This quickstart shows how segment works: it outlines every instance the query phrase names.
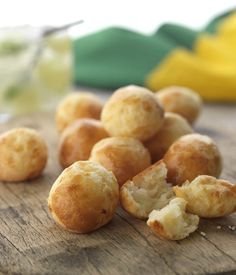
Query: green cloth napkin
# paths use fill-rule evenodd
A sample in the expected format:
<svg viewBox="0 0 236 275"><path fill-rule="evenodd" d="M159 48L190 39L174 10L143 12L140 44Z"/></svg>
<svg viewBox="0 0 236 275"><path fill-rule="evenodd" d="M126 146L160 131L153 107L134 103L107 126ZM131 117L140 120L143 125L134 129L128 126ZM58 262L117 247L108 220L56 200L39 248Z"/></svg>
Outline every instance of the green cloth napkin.
<svg viewBox="0 0 236 275"><path fill-rule="evenodd" d="M202 60L202 56L199 57L198 53L195 49L201 38L208 33L210 35L218 35L218 29L229 17L235 16L234 9L216 17L203 29L198 31L176 24L164 24L152 35L148 35L117 27L111 27L77 39L73 43L74 57L75 55L74 80L75 84L80 85L101 88L115 89L122 86L130 84L135 84L149 87L154 90L170 85L184 85L197 90L204 98L207 78L204 73L201 85L194 83L194 79L190 75L191 81L183 81L185 75L176 76L178 69L186 66L186 63L192 63L187 65L190 66L199 66L199 61L203 62L204 71L206 65L211 67L210 60ZM196 65L194 65L194 61L189 61L176 56L184 49L186 55L191 55L191 58L196 59ZM218 94L216 98L207 95L205 99L221 99ZM232 100L232 96L226 97L226 100ZM171 60L175 60L172 65ZM209 87L210 90L215 87Z"/></svg>

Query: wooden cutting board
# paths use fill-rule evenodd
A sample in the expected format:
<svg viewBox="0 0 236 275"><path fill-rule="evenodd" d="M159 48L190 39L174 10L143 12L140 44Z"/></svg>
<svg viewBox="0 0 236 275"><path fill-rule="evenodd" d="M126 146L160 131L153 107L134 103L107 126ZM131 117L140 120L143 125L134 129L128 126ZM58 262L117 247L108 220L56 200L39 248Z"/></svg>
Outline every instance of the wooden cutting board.
<svg viewBox="0 0 236 275"><path fill-rule="evenodd" d="M66 232L56 225L49 214L46 201L50 187L61 171L57 158L57 148L58 138L54 124L53 116L49 114L36 114L25 117L15 118L4 124L0 124L0 132L19 126L31 127L39 131L45 138L49 146L50 156L47 167L42 177L31 182L23 183L0 183L0 273L5 274L110 274L216 274L236 274L236 231L232 230L232 226L236 226L236 214L220 219L202 220L199 229L187 239L178 242L162 240L152 234L145 222L132 218L120 208L111 223L90 234L79 235ZM210 136L218 143L224 158L224 169L222 177L229 180L236 181L236 105L206 105L195 130Z"/></svg>

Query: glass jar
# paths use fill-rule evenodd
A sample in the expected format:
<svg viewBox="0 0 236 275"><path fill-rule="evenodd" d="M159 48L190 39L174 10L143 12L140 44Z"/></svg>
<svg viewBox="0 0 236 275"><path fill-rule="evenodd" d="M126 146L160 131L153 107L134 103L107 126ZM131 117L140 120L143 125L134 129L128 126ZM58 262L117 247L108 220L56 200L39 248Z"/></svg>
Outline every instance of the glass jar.
<svg viewBox="0 0 236 275"><path fill-rule="evenodd" d="M71 87L73 60L71 45L71 39L66 31L56 33L43 37L42 35L42 29L30 27L18 27L14 28L4 28L0 29L0 114L8 114L12 115L37 111L42 110L53 110L56 106L59 100L69 91Z"/></svg>

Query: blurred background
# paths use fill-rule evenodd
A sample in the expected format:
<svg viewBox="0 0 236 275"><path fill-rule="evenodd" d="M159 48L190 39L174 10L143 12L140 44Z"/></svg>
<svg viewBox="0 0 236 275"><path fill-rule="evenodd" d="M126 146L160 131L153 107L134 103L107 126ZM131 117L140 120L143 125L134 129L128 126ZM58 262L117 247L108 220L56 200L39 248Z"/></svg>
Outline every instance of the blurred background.
<svg viewBox="0 0 236 275"><path fill-rule="evenodd" d="M88 0L84 1L78 0L59 0L61 1L52 0L48 1L44 0L39 1L25 0L10 0L6 1L2 1L2 5L0 13L0 26L12 26L28 24L41 26L45 24L54 25L60 25L68 22L72 22L82 18L85 22L79 29L70 31L76 36L88 34L88 33L99 30L105 27L116 25L130 28L134 30L146 33L153 33L158 27L165 22L173 22L185 25L197 29L202 27L213 17L236 6L236 0L213 0L197 1L179 0L175 1L171 0L159 1L154 0L140 1L124 0L116 1L102 0L98 1Z"/></svg>
<svg viewBox="0 0 236 275"><path fill-rule="evenodd" d="M236 1L231 0L199 1L180 0L176 1L171 0L159 1L150 0L144 1L110 1L106 0L94 1L63 0L57 1L8 0L1 3L0 22L0 114L16 114L53 109L61 98L76 87L89 87L93 89L113 90L121 85L132 84L146 86L152 90L157 90L169 85L181 85L190 87L200 93L204 99L212 101L236 101L236 72L235 68L236 60L236 18L235 13ZM59 31L53 27L59 27L82 19L84 23Z"/></svg>

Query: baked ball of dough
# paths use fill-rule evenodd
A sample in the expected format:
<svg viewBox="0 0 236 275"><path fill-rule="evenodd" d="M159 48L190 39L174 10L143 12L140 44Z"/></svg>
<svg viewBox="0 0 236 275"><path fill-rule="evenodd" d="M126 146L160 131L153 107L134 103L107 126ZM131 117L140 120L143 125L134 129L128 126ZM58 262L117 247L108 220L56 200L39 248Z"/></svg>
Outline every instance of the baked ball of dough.
<svg viewBox="0 0 236 275"><path fill-rule="evenodd" d="M217 146L210 137L204 135L196 134L190 134L184 136L180 138L175 142L170 147L164 157L164 161L166 164L168 170L168 174L167 178L169 182L175 185L181 185L187 180L191 181L195 178L200 175L208 175L216 177L220 177L219 176L222 170L222 160L221 155Z"/></svg>
<svg viewBox="0 0 236 275"><path fill-rule="evenodd" d="M152 138L145 142L145 145L148 149L151 155L152 161L153 162L155 162L163 158L164 155L170 146L180 137L184 135L192 133L193 131L186 119L179 115L174 113L166 112L164 118L164 122L161 128L156 135L155 134Z"/></svg>
<svg viewBox="0 0 236 275"><path fill-rule="evenodd" d="M186 238L189 234L193 232L197 229L199 222L199 216L187 213L186 212L186 206L187 202L183 199L179 198L174 198L176 199L171 200L167 206L160 210L154 210L150 213L149 218L146 224L152 229L154 233L161 237L171 240L180 240Z"/></svg>
<svg viewBox="0 0 236 275"><path fill-rule="evenodd" d="M130 85L119 89L112 95L105 105L102 112L101 119L103 124L105 128L111 136L117 136L132 137L144 141L152 137L160 128L162 124L163 120L164 113L162 108L157 101L153 93L147 89L139 86Z"/></svg>
<svg viewBox="0 0 236 275"><path fill-rule="evenodd" d="M90 161L78 161L73 164L62 172L53 185L50 191L48 201L48 205L54 220L66 230L78 233L86 233L99 228L108 223L112 218L115 212L118 203L119 195L119 190L117 182L112 172L107 171L105 168L98 164Z"/></svg>
<svg viewBox="0 0 236 275"><path fill-rule="evenodd" d="M150 155L147 149L143 145L140 141L133 138L125 137L111 137L102 140L97 143L93 148L91 153L90 160L100 163L102 165L106 168L114 173L120 186L124 184L127 180L131 178L146 168L151 164Z"/></svg>
<svg viewBox="0 0 236 275"><path fill-rule="evenodd" d="M4 133L0 137L0 181L23 181L33 179L39 176L42 172L46 165L48 153L46 144L42 137L35 130L26 128L16 128Z"/></svg>
<svg viewBox="0 0 236 275"><path fill-rule="evenodd" d="M236 185L224 180L219 180L210 176L203 175L199 176L191 182L188 181L181 186L174 187L174 191L177 197L184 198L188 202L187 209L191 213L199 215L201 217L208 218L212 218L225 216L230 214L236 211Z"/></svg>
<svg viewBox="0 0 236 275"><path fill-rule="evenodd" d="M57 127L59 132L61 132L70 124L76 120L80 118L89 118L100 119L100 115L102 110L103 105L99 98L94 94L87 92L75 92L70 94L62 100L57 109L56 114L56 121Z"/></svg>
<svg viewBox="0 0 236 275"><path fill-rule="evenodd" d="M144 219L148 218L149 213L154 209L160 209L167 205L174 196L171 185L166 183L167 170L163 160L149 167L134 177L126 182L121 188L120 193L120 199L122 207L129 213L137 218Z"/></svg>
<svg viewBox="0 0 236 275"><path fill-rule="evenodd" d="M100 140L104 138L108 137L108 134L103 127L100 121L92 119L79 119L66 128L63 133L60 140L59 149L59 158L60 162L63 167L67 167L73 163L80 160L87 160L89 157L93 146Z"/></svg>
<svg viewBox="0 0 236 275"><path fill-rule="evenodd" d="M187 119L187 120L190 124L194 123L197 118L198 117L201 110L202 102L202 101L199 95L195 92L185 87L173 86L162 89L155 94L157 98L167 112L172 112L177 113Z"/></svg>

